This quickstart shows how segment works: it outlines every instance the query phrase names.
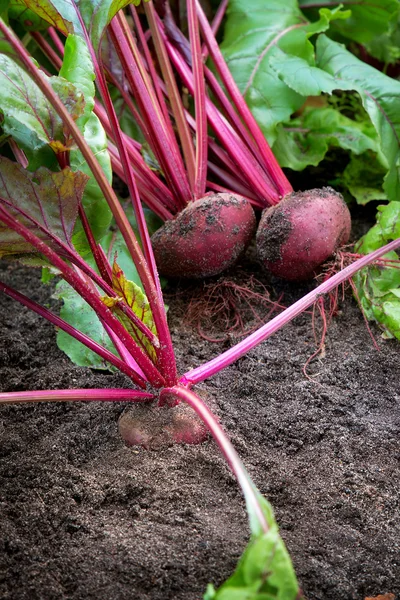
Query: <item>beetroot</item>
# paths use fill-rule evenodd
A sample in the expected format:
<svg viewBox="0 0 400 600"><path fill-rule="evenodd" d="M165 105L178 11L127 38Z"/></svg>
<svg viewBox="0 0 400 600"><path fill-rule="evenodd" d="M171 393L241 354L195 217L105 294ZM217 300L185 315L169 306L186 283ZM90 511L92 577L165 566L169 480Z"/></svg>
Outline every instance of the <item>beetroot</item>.
<svg viewBox="0 0 400 600"><path fill-rule="evenodd" d="M251 241L256 228L256 222L253 208L247 200L240 196L227 193L212 193L188 205L174 220L168 221L152 236L152 244L158 269L161 274L168 277L201 278L216 275L233 265Z"/></svg>
<svg viewBox="0 0 400 600"><path fill-rule="evenodd" d="M118 428L121 436L128 446L138 445L150 450L154 450L177 443L184 444L198 444L204 441L208 436L208 431L205 425L188 405L182 403L173 408L155 406L142 403L133 404L129 409L122 414L118 423Z"/></svg>
<svg viewBox="0 0 400 600"><path fill-rule="evenodd" d="M288 280L304 280L313 277L321 264L340 246L348 242L351 226L351 220L349 211L341 195L328 186L326 188L290 193L277 205L264 211L257 233L257 248L259 257L265 268L273 274Z"/></svg>

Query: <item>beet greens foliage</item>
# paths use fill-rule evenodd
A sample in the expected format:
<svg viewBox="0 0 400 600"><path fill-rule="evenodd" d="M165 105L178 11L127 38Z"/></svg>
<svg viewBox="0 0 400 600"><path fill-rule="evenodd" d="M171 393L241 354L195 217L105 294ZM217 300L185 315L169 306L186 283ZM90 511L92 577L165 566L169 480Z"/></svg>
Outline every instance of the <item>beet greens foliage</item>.
<svg viewBox="0 0 400 600"><path fill-rule="evenodd" d="M242 191L259 208L278 202L291 188L229 74L204 13L196 0L188 0L189 41L180 36L166 9L164 26L151 1L144 6L149 30L144 32L139 14L130 6L139 47L122 10L129 2L123 0L13 0L1 4L0 37L0 98L2 151L0 157L0 256L44 267L44 278L60 276L55 295L65 301L59 316L0 281L0 290L53 323L58 329L58 343L76 363L99 368L107 364L127 375L132 385L126 389L37 391L0 394L0 402L117 400L153 402L171 407L182 401L191 406L213 436L237 478L245 497L252 537L234 575L218 591L210 584L205 599L294 600L302 595L269 503L259 494L216 418L191 388L238 359L331 290L382 255L400 246L397 232L375 237L375 251L343 270L234 347L204 365L178 376L159 278L150 240L155 217L142 207L142 200L161 220L168 220L209 189ZM339 77L341 60L358 61L324 33L333 23L342 34L353 35L351 24L344 26L350 11L321 9L319 18L312 23L306 20L294 2L293 14L287 22L278 21L272 40L258 40L261 53L247 68L249 78L238 83L271 143L288 135L281 124L302 104L306 95L356 90L370 119L369 130L338 113L332 113L332 128L354 128L357 137L345 149L376 152L386 164L385 194L396 194L398 150L395 135L377 109L393 110L383 91L383 78L371 92L372 83ZM258 100L265 91L255 92L264 59L270 80L269 97L280 96L288 106L265 113ZM242 62L247 53L245 46L229 49L229 39L237 36L232 8L226 28L225 52L235 77L235 61ZM113 170L128 184L131 204L124 207L111 187ZM194 117L187 109L174 78L172 64L194 98ZM122 105L130 110L122 131L115 108ZM160 69L154 70L147 40L151 36ZM209 52L223 85L203 63ZM218 101L214 105L203 86L205 78ZM310 37L318 35L315 58ZM249 27L238 8L242 31ZM381 18L377 26L381 35L387 34ZM207 123L212 125L216 138L208 137ZM299 67L305 72L300 79L295 76ZM322 158L327 138L318 153ZM371 78L367 66L363 78ZM200 30L206 45L200 45Z"/></svg>

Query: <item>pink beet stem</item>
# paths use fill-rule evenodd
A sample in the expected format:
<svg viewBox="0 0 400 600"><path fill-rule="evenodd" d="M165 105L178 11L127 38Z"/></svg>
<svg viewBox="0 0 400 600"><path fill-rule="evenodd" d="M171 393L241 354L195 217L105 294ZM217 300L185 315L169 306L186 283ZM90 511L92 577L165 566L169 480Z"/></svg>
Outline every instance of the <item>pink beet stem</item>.
<svg viewBox="0 0 400 600"><path fill-rule="evenodd" d="M292 187L283 172L275 158L271 149L240 92L231 74L216 40L211 28L198 0L196 0L198 17L205 41L213 60L217 70L236 107L244 122L253 136L260 150L261 154L264 158L264 167L271 176L277 187L281 195L284 196L293 191Z"/></svg>
<svg viewBox="0 0 400 600"><path fill-rule="evenodd" d="M0 403L16 403L39 402L64 402L87 401L104 401L115 402L119 401L144 402L151 400L154 396L150 393L129 389L79 389L73 390L69 389L67 390L54 390L36 391L14 392L6 392L0 393Z"/></svg>
<svg viewBox="0 0 400 600"><path fill-rule="evenodd" d="M236 451L216 419L210 410L198 396L188 389L178 386L164 389L161 394L161 402L163 394L172 394L192 407L210 431L231 469L235 475L244 494L249 513L255 514L261 531L268 532L269 528L257 497L257 491Z"/></svg>

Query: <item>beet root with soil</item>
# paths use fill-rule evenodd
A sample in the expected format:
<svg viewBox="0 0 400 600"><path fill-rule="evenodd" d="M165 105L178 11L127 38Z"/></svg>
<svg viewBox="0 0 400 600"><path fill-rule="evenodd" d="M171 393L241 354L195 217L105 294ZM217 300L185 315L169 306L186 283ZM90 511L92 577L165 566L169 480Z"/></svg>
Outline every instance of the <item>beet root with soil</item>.
<svg viewBox="0 0 400 600"><path fill-rule="evenodd" d="M159 272L167 277L202 278L216 275L233 265L248 246L255 232L256 222L253 209L249 202L241 196L225 193L212 194L192 203L179 214L176 219L166 222L152 237L152 244Z"/></svg>
<svg viewBox="0 0 400 600"><path fill-rule="evenodd" d="M288 280L302 280L311 279L318 269L335 251L339 247L347 243L349 239L351 227L351 220L350 213L341 195L328 186L324 188L292 193L287 195L279 204L264 211L257 233L257 244L258 254L262 264L272 274Z"/></svg>

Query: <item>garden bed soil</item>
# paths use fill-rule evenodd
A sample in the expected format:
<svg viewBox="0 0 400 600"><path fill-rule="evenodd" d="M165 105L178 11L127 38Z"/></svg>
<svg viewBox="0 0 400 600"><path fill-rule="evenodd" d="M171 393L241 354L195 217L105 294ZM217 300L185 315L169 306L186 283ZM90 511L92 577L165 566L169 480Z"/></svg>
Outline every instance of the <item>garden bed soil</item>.
<svg viewBox="0 0 400 600"><path fill-rule="evenodd" d="M212 440L197 446L176 446L153 451L126 447L118 434L117 422L126 405L122 403L83 403L49 403L0 407L0 428L0 598L18 600L200 600L208 582L218 585L231 574L248 539L248 526L241 492ZM379 341L381 352L375 350L358 308L349 295L329 330L325 357L312 363L313 381L306 379L301 368L315 349L310 315L303 315L228 369L198 387L199 394L213 402L220 419L259 489L272 503L307 600L360 600L389 592L400 598L400 523L399 408L400 344L394 341ZM127 386L124 376L74 367L56 346L54 327L2 295L0 299L0 390L5 391L66 388ZM169 298L169 318L181 373L217 355L222 347L200 339L185 322L185 294ZM1 263L0 277L39 301L49 301L49 289L40 285L40 273ZM302 293L293 284L284 298L288 303Z"/></svg>

